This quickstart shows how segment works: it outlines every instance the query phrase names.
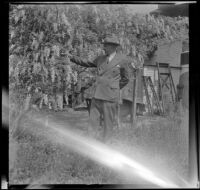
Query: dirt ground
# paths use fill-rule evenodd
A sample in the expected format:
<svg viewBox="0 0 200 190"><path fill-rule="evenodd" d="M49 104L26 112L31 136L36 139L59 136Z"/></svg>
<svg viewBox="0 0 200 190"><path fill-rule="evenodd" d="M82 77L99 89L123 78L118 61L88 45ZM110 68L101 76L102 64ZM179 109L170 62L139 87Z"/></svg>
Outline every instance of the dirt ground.
<svg viewBox="0 0 200 190"><path fill-rule="evenodd" d="M10 133L9 146L9 184L28 184L32 183L45 184L122 184L131 183L129 184L146 183L135 175L135 179L128 180L119 173L114 172L113 170L69 149L44 137L52 134L48 128L47 117L44 117L46 126L38 126L27 118L20 120L20 126L31 129L29 132L23 132L18 140L12 138ZM150 169L161 173L167 176L179 176L186 179L188 170L188 138L186 122L177 117L157 117L137 116L137 125L132 127L130 123L125 122L121 124L120 128L115 127L112 138L112 143L107 145L121 152L139 161ZM77 133L82 134L87 133L88 121L88 111L77 111L69 110L60 112L48 112L48 118L54 120L58 124L64 126L68 123L67 127Z"/></svg>

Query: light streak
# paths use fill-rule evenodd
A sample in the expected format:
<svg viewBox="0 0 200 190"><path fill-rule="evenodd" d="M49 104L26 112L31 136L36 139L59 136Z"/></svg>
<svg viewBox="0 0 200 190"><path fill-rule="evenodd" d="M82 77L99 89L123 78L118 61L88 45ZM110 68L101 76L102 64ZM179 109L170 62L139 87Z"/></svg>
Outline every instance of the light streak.
<svg viewBox="0 0 200 190"><path fill-rule="evenodd" d="M129 175L129 177L134 179L134 176L137 175L141 178L157 186L167 188L178 188L179 186L175 183L163 176L161 177L155 174L156 173L148 169L143 165L131 158L121 153L98 141L88 137L84 137L66 128L71 125L66 123L65 129L62 125L58 125L57 122L53 121L49 119L48 123L48 127L53 131L52 135L48 134L48 135L43 134L51 141L55 143L59 143L59 144L69 148L83 155L87 156L91 159L100 163L114 170L119 172L125 176ZM36 124L47 127L46 123L44 119L34 119L33 115L27 115L31 121L32 119ZM6 111L9 105L5 103L9 101L3 101L5 109ZM186 181L185 183L186 187L190 187L189 186ZM9 98L3 97L3 100L7 100ZM7 96L4 92L3 96ZM7 122L7 119L4 120ZM46 117L41 117L44 118Z"/></svg>
<svg viewBox="0 0 200 190"><path fill-rule="evenodd" d="M163 187L166 188L177 188L179 187L175 184L160 177L156 176L153 172L149 170L145 167L134 160L122 154L121 153L110 148L106 145L102 143L88 137L86 138L80 135L73 133L73 132L63 128L59 125L50 121L49 120L48 125L48 126L55 131L55 136L56 134L57 138L53 138L55 142L56 141L72 149L73 150L78 152L96 161L113 169L114 170L134 176L136 174L143 179L157 186ZM37 120L41 123L40 124L44 123L45 122L41 120Z"/></svg>
<svg viewBox="0 0 200 190"><path fill-rule="evenodd" d="M9 101L7 92L4 90L2 90L2 122L3 126L8 125L9 121Z"/></svg>
<svg viewBox="0 0 200 190"><path fill-rule="evenodd" d="M1 181L1 189L8 189L8 184L7 180L5 176L2 176Z"/></svg>

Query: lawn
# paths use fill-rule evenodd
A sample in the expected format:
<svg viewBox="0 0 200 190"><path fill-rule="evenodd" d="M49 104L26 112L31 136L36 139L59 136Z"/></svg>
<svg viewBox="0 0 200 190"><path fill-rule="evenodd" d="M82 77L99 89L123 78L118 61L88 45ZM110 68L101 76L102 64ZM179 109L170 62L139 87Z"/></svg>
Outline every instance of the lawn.
<svg viewBox="0 0 200 190"><path fill-rule="evenodd" d="M127 179L118 172L113 171L112 169L100 164L93 160L70 149L56 141L52 140L54 135L47 125L38 125L28 118L23 118L20 122L20 126L23 130L18 140L14 139L10 132L9 139L9 184L28 184L32 183L45 184L107 184L142 183L137 177L132 179ZM137 116L137 126L132 126L128 123L122 123L120 127L113 130L112 142L107 145L139 161L150 169L161 173L167 176L177 175L187 179L188 165L188 134L186 128L185 117L175 114L167 117L157 117ZM84 135L87 130L87 123L88 113L85 111L72 111L55 112L49 112L47 116L60 125L65 126L67 122L72 130L77 133ZM47 122L47 117L37 113L37 119L41 118Z"/></svg>

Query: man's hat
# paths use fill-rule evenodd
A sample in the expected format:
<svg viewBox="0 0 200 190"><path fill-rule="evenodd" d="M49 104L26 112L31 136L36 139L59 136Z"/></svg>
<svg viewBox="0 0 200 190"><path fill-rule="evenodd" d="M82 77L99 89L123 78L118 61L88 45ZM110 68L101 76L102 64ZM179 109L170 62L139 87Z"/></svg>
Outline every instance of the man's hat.
<svg viewBox="0 0 200 190"><path fill-rule="evenodd" d="M106 37L102 43L105 44L111 44L116 45L120 45L120 43L117 37L113 35L113 36Z"/></svg>

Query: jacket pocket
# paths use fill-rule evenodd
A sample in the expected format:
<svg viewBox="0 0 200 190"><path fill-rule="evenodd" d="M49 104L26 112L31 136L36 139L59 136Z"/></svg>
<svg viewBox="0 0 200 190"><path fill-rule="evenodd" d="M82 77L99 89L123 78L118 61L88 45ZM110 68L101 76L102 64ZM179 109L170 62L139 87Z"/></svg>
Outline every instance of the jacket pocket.
<svg viewBox="0 0 200 190"><path fill-rule="evenodd" d="M108 85L111 89L119 89L119 81L113 81L115 82L111 81L110 81Z"/></svg>

